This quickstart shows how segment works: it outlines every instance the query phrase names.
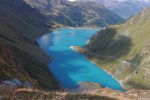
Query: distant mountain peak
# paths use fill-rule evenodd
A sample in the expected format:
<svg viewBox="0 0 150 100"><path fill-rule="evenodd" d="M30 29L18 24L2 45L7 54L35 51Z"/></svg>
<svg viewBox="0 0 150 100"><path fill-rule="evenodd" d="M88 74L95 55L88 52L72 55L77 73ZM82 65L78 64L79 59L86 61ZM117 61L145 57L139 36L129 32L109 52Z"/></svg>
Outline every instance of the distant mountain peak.
<svg viewBox="0 0 150 100"><path fill-rule="evenodd" d="M149 6L150 6L150 0L92 0L98 2L104 5L105 5L106 8L114 12L123 18L127 19L128 18L136 14L141 11L145 8Z"/></svg>

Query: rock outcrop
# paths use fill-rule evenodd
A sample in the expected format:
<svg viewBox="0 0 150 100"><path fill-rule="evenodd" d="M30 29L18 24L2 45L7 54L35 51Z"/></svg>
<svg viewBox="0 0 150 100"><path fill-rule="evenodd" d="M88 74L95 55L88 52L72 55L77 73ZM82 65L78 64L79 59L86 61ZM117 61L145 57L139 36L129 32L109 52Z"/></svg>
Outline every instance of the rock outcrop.
<svg viewBox="0 0 150 100"><path fill-rule="evenodd" d="M22 82L20 80L16 79L13 79L9 80L1 81L3 82L1 83L11 87L21 87L28 88L32 88L32 84L29 82L28 81Z"/></svg>

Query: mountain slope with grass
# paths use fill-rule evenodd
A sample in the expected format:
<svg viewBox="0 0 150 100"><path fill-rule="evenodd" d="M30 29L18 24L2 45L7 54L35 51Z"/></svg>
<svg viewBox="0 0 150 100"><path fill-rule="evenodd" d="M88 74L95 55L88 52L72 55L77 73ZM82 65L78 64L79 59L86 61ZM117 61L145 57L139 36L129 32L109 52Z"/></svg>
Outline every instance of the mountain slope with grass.
<svg viewBox="0 0 150 100"><path fill-rule="evenodd" d="M45 19L40 13L40 12L35 9L32 8L23 1L21 0L10 0L0 0L0 82L11 79L18 79L22 81L28 81L32 83L33 87L44 87L48 89L49 88L55 88L57 87L57 83L50 72L49 71L46 64L48 63L50 59L44 54L42 52L36 43L36 39L46 32L50 31L51 27L50 27L46 24Z"/></svg>
<svg viewBox="0 0 150 100"><path fill-rule="evenodd" d="M116 78L122 83L125 88L130 89L150 89L150 65L150 43L150 33L149 35L150 29L150 8L147 8L138 14L134 17L133 17L123 24L119 25L112 26L105 29L103 29L91 38L90 42L85 46L83 50L87 57L95 62L101 68L108 72Z"/></svg>
<svg viewBox="0 0 150 100"><path fill-rule="evenodd" d="M38 9L41 13L47 16L47 20L49 23L49 21L59 26L59 25L64 26L95 26L106 27L106 26L119 23L123 21L123 19L114 13L105 8L104 6L98 3L92 2L69 2L66 0L23 0L25 1L34 8Z"/></svg>

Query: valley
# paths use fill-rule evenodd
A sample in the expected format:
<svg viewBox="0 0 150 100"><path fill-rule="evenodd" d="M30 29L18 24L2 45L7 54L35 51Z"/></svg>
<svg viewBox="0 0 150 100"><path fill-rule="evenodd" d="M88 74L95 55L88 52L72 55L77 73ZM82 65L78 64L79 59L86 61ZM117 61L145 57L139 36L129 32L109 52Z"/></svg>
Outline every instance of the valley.
<svg viewBox="0 0 150 100"><path fill-rule="evenodd" d="M79 54L73 51L70 47L74 45L83 46L87 40L88 39L100 29L78 28L71 29L69 28L63 28L46 35L42 36L38 41L38 42L40 46L46 53L52 57L53 61L49 63L49 68L52 72L56 78L59 82L62 87L68 89L73 89L78 88L81 82L94 82L98 84L102 87L108 87L115 90L124 91L121 87L119 83L109 75L107 73L100 69L96 66L88 61L83 57Z"/></svg>
<svg viewBox="0 0 150 100"><path fill-rule="evenodd" d="M91 0L87 1L82 0L71 2L67 0L12 0L0 0L0 100L28 100L102 100L128 100L149 99L150 89L150 69L149 65L150 59L150 33L150 8L143 9L150 5L144 1L132 2L131 8L136 8L135 12L128 8L127 10L129 1L119 4L123 6L117 6L117 10L111 8L114 4L110 1L106 1L111 5L106 6L104 1ZM140 9L136 9L140 7Z"/></svg>

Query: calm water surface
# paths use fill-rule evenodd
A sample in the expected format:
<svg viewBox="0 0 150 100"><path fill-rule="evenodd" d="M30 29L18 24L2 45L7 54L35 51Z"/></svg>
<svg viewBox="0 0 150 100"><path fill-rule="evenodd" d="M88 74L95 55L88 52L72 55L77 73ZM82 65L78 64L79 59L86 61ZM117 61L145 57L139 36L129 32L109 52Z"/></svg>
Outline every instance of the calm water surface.
<svg viewBox="0 0 150 100"><path fill-rule="evenodd" d="M99 30L97 29L78 29L63 28L65 29L60 29L48 34L43 36L39 39L38 38L38 42L41 48L52 58L52 62L51 63L50 61L49 68L55 77L59 82L62 87L67 88L73 88L77 87L80 82L95 82L99 84L104 87L108 87L115 90L122 90L120 84L108 74L94 64L90 62L82 55L74 51L69 47L72 46L84 46L87 40L94 34Z"/></svg>

